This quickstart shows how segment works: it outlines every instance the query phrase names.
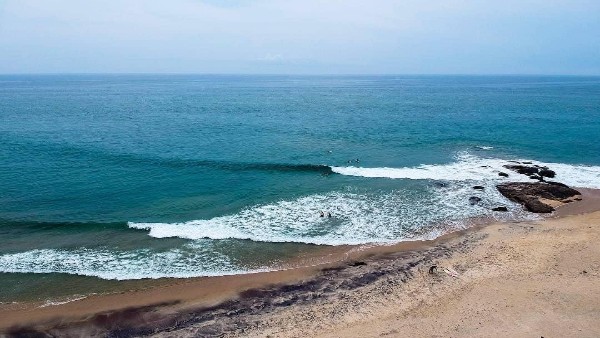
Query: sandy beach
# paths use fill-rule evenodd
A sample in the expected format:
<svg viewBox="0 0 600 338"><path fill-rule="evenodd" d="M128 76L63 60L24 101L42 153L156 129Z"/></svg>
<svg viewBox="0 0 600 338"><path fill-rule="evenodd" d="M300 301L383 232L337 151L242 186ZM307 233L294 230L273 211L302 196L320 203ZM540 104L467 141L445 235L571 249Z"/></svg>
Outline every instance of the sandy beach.
<svg viewBox="0 0 600 338"><path fill-rule="evenodd" d="M259 337L263 338L388 337L600 337L600 1L461 1L149 0L95 1L0 0L0 338Z"/></svg>
<svg viewBox="0 0 600 338"><path fill-rule="evenodd" d="M347 337L412 336L491 336L596 337L600 335L600 263L600 191L583 189L583 200L564 205L550 217L539 221L488 224L445 235L433 241L400 243L394 246L379 246L368 248L338 247L317 252L314 256L300 258L296 264L301 267L282 271L233 276L179 280L141 290L105 295L95 295L51 306L34 303L4 304L0 309L0 328L7 336L40 333L62 336L135 336L144 335L167 336Z"/></svg>

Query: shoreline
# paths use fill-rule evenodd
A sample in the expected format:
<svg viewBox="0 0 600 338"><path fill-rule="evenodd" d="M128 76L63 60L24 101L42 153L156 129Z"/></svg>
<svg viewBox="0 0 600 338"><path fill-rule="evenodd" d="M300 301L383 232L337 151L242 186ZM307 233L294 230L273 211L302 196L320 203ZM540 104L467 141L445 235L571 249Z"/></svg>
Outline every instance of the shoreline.
<svg viewBox="0 0 600 338"><path fill-rule="evenodd" d="M527 224L549 224L563 220L596 215L600 207L600 190L590 189L581 189L583 200L563 205L553 214L540 221L510 222L496 222L483 224L445 234L433 240L401 242L393 245L352 246L325 248L298 260L298 267L275 271L237 275L169 280L163 285L111 294L94 295L62 304L40 307L41 303L0 304L0 331L13 332L20 330L29 330L45 332L55 330L73 330L87 334L111 331L116 328L124 329L132 335L146 334L157 329L186 330L202 322L194 321L190 318L215 317L218 311L233 312L235 319L249 314L243 312L238 314L240 306L252 308L258 304L263 306L249 312L254 316L259 316L282 308L286 310L301 306L309 306L314 302L328 301L335 297L338 288L346 292L363 292L367 288L390 276L399 277L402 283L408 283L432 263L472 249L478 245L487 230L494 228L506 229ZM111 327L98 326L98 318L111 318L115 320ZM140 321L132 321L130 317L134 312ZM235 333L230 326L220 331ZM239 320L234 326L247 327ZM173 324L186 320L188 324L183 325ZM317 264L306 265L311 260ZM335 288L327 292L327 286Z"/></svg>

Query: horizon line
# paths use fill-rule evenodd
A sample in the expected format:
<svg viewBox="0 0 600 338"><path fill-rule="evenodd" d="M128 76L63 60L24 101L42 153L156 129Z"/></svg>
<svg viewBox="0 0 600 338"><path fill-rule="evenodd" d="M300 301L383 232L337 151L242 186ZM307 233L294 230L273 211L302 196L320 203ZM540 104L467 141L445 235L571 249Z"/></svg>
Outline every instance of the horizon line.
<svg viewBox="0 0 600 338"><path fill-rule="evenodd" d="M207 76L543 76L554 76L558 77L562 76L569 77L600 77L600 74L592 74L544 73L243 73L225 72L221 73L199 72L33 72L11 73L0 73L0 76L32 76L36 75L43 76L54 76L83 75L184 75Z"/></svg>

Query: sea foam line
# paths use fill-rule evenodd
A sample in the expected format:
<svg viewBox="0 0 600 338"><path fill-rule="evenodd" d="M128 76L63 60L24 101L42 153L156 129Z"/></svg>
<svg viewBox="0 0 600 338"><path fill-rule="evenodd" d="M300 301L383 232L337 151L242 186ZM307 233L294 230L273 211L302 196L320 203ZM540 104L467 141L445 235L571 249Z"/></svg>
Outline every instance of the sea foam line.
<svg viewBox="0 0 600 338"><path fill-rule="evenodd" d="M238 266L228 257L213 250L208 246L192 243L180 248L161 252L157 252L146 249L141 250L121 251L100 248L94 249L89 248L69 249L38 249L16 253L0 255L0 272L9 273L63 273L86 276L92 276L110 280L153 279L169 277L176 278L185 278L201 276L218 276L239 274L249 272ZM252 272L267 271L263 268L255 268Z"/></svg>
<svg viewBox="0 0 600 338"><path fill-rule="evenodd" d="M45 303L38 307L38 308L42 308L52 306L64 305L65 304L85 299L89 296L75 296L75 297L64 299L66 300L59 300L61 301L55 300L47 300Z"/></svg>
<svg viewBox="0 0 600 338"><path fill-rule="evenodd" d="M496 181L529 181L529 177L514 173L503 167L507 164L515 164L506 160L494 158L482 158L466 153L460 153L455 162L444 164L422 165L414 167L391 168L384 167L380 168L348 167L332 167L332 171L337 174L370 178L381 178L426 180L471 181L491 180ZM524 159L520 159L516 162L525 162L533 165L546 166L556 172L556 180L574 187L600 189L600 166L573 165L561 163L549 163ZM509 179L498 176L500 172L510 173Z"/></svg>
<svg viewBox="0 0 600 338"><path fill-rule="evenodd" d="M148 231L149 236L157 238L177 237L195 240L202 239L211 239L216 240L229 239L250 240L258 242L290 242L323 245L353 245L375 243L395 243L405 240L429 239L428 235L422 235L422 229L433 224L448 225L454 228L460 228L466 225L465 219L485 216L506 219L522 219L530 217L519 205L510 202L488 184L486 191L477 193L483 198L479 205L469 205L468 200L474 193L471 185L461 185L441 189L431 188L421 196L416 196L407 191L402 191L373 195L367 194L333 193L325 195L314 195L290 201L282 201L272 204L251 207L235 214L207 219L176 223L144 223L128 222L129 227ZM500 204L509 207L509 212L505 214L495 214L489 209ZM319 218L319 210L328 210L333 214L332 218Z"/></svg>

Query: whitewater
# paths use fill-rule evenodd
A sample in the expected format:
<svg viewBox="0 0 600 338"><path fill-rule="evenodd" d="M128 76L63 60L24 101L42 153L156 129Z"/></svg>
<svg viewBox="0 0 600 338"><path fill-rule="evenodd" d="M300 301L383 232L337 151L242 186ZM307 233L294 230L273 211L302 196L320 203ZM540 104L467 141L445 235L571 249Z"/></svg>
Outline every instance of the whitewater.
<svg viewBox="0 0 600 338"><path fill-rule="evenodd" d="M381 180L423 180L428 182L426 191L419 195L407 189L375 194L365 194L351 190L311 195L295 199L248 207L238 213L202 220L195 220L178 223L157 223L127 222L128 228L146 231L148 236L159 239L176 237L191 240L186 248L154 253L149 250L125 251L83 249L71 250L36 250L0 256L0 271L45 273L58 272L100 277L106 279L127 279L208 276L263 271L269 270L268 266L247 270L238 266L225 255L214 256L209 240L243 240L272 243L299 243L327 245L393 244L401 241L431 239L446 232L470 227L473 219L484 217L501 221L536 219L536 215L525 212L521 206L509 201L494 188L496 184L507 181L531 181L528 177L507 170L504 166L518 161L551 168L556 172L556 180L579 188L600 188L600 166L573 165L541 162L529 159L508 160L480 157L464 152L456 155L456 161L445 164L398 168L331 167L335 174ZM499 205L508 206L509 213L492 212L491 208ZM470 196L479 196L483 202L472 206L467 202ZM319 217L322 210L330 212L333 218ZM486 187L483 191L473 191L474 184ZM509 177L498 176L500 172L509 173Z"/></svg>

